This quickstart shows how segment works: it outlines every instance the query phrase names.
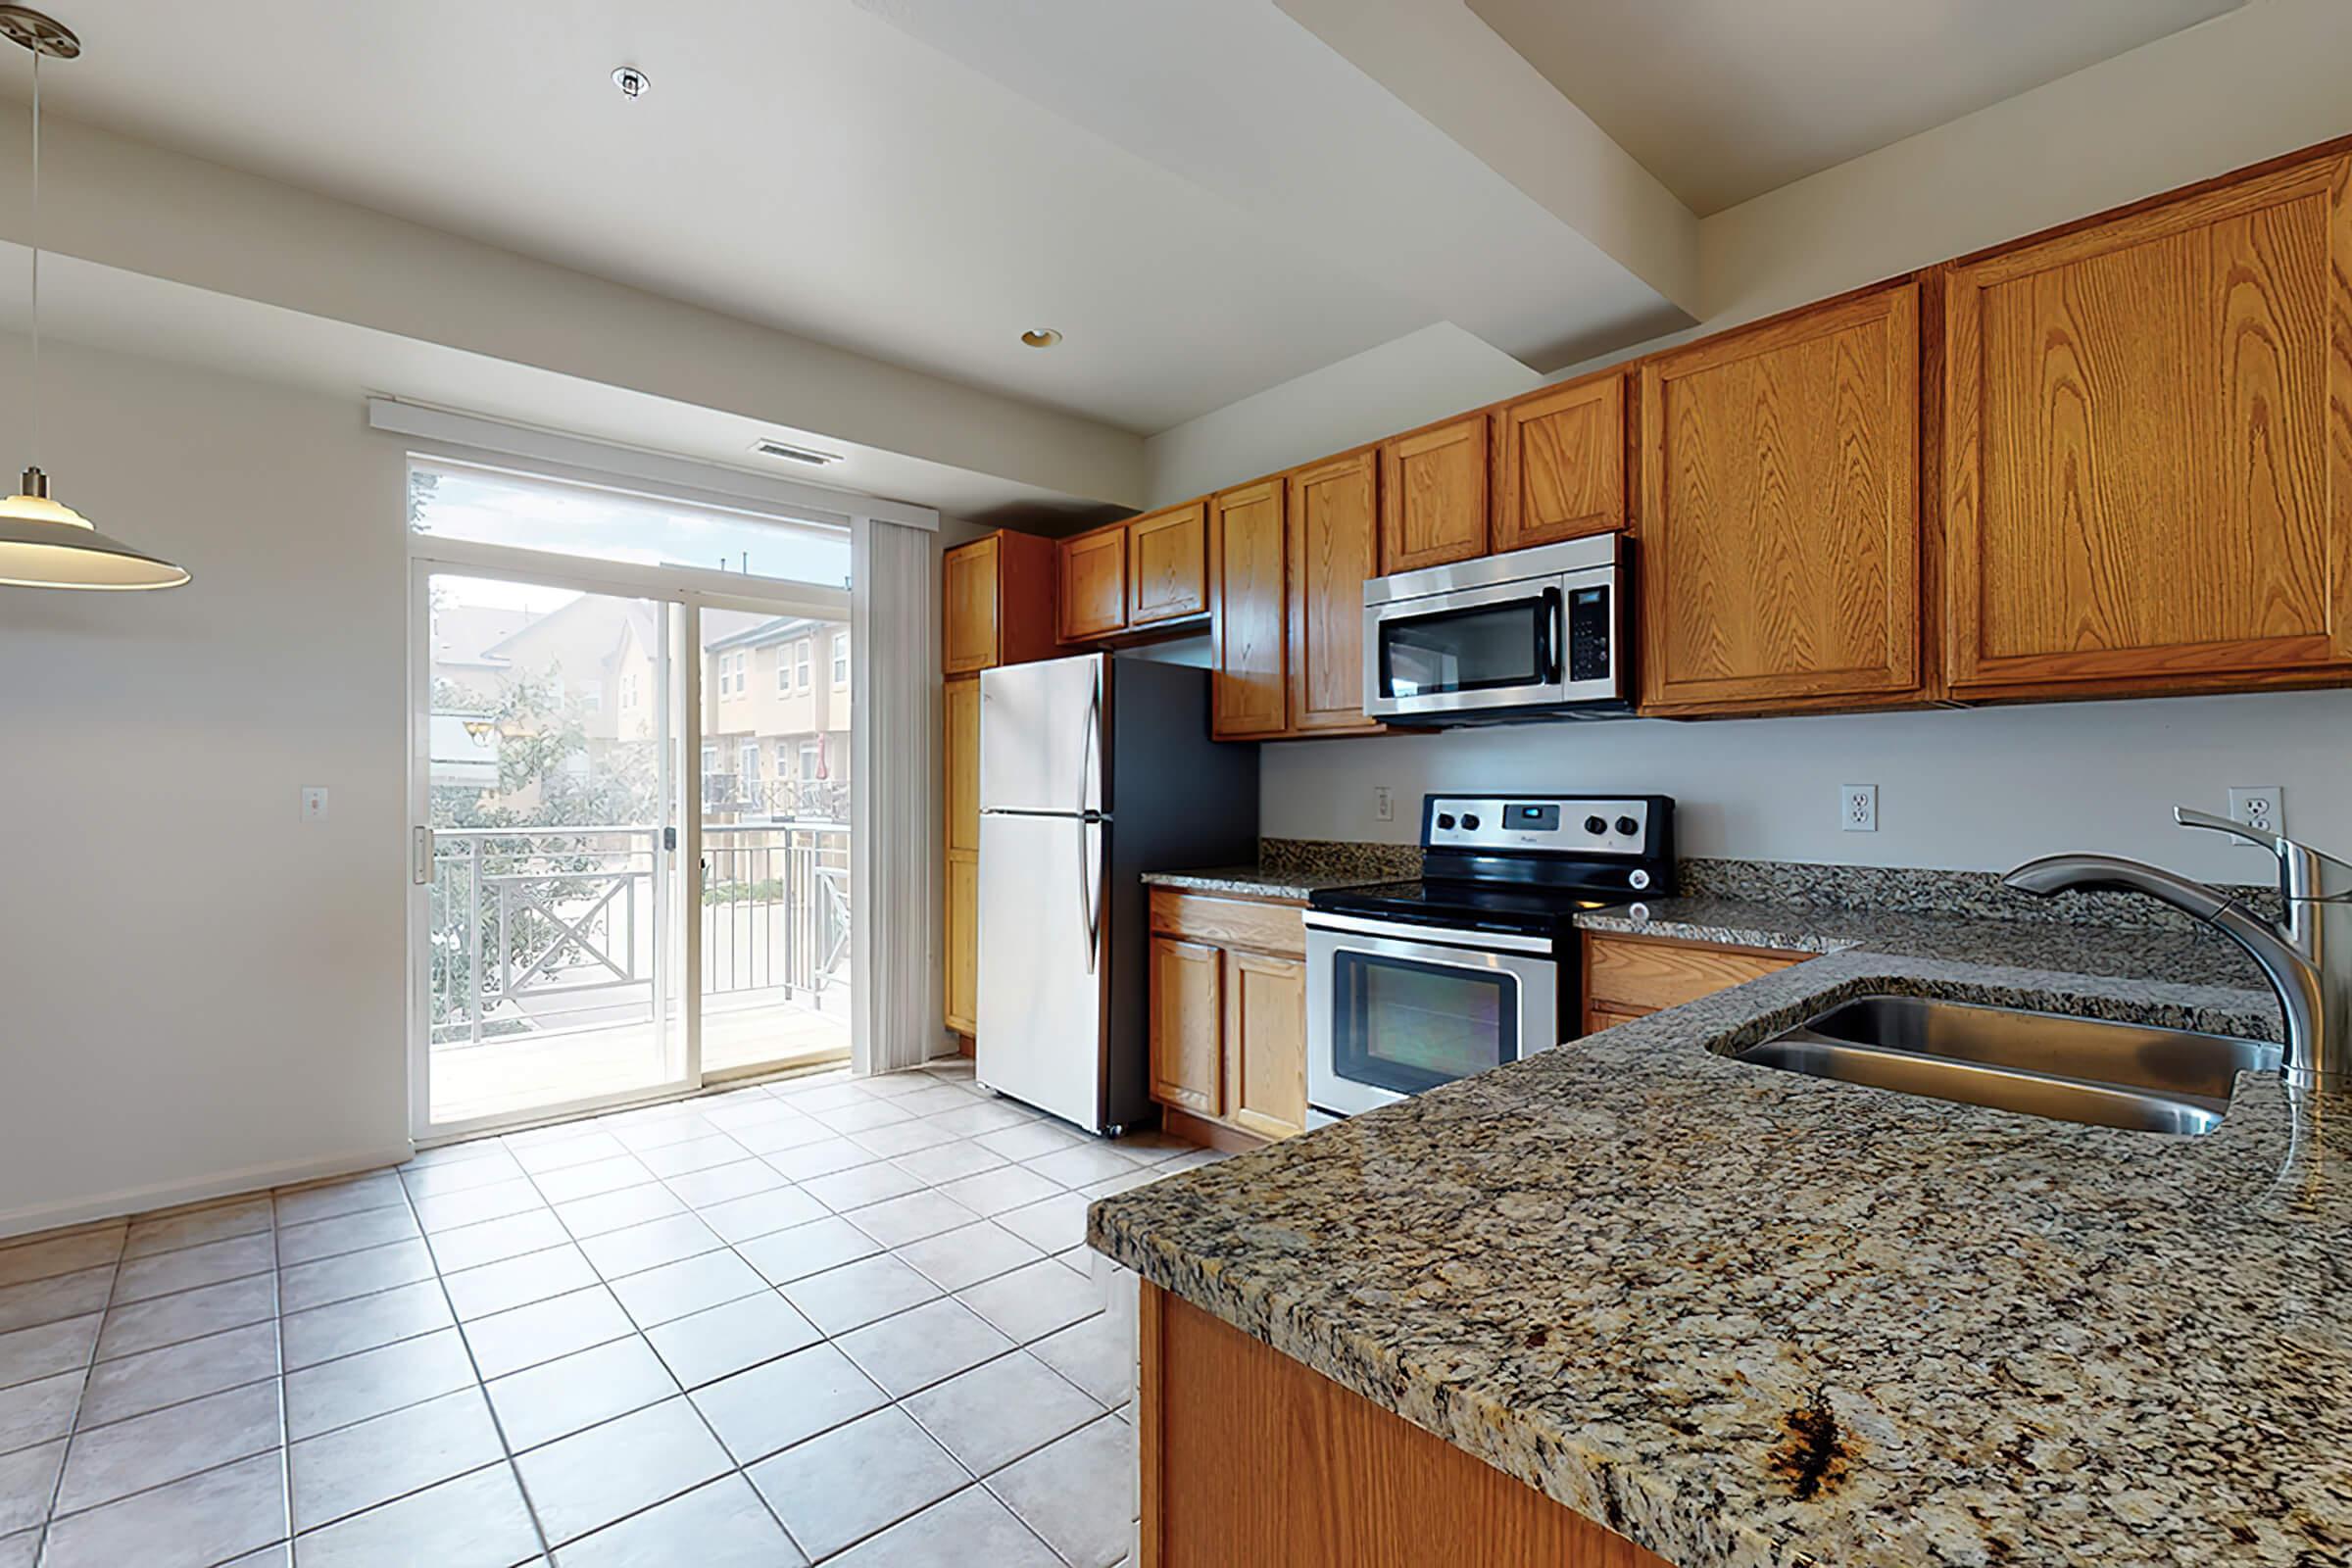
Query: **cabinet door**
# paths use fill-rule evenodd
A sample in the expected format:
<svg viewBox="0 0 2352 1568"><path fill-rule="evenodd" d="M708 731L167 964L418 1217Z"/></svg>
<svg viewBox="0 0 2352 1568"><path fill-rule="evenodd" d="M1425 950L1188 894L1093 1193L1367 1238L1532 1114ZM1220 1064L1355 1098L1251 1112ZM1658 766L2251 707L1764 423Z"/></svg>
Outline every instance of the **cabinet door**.
<svg viewBox="0 0 2352 1568"><path fill-rule="evenodd" d="M1126 626L1127 535L1124 526L1114 526L1063 540L1059 547L1060 576L1060 632L1065 641L1119 631Z"/></svg>
<svg viewBox="0 0 2352 1568"><path fill-rule="evenodd" d="M943 673L951 674L973 673L999 662L998 612L1000 543L992 536L943 553Z"/></svg>
<svg viewBox="0 0 2352 1568"><path fill-rule="evenodd" d="M1208 608L1206 582L1206 502L1198 503L1131 521L1127 526L1128 625L1140 626L1205 613Z"/></svg>
<svg viewBox="0 0 2352 1568"><path fill-rule="evenodd" d="M1213 670L1212 679L1212 734L1219 739L1258 738L1282 733L1286 726L1285 493L1282 479L1273 479L1219 494L1210 503Z"/></svg>
<svg viewBox="0 0 2352 1568"><path fill-rule="evenodd" d="M944 688L944 733L946 795L946 845L949 853L978 854L979 820L978 800L980 683L976 676L947 679Z"/></svg>
<svg viewBox="0 0 2352 1568"><path fill-rule="evenodd" d="M2284 168L1949 270L1945 289L1947 674L1955 694L2008 695L2183 690L2304 680L2352 661L2352 224L2345 198L2352 158L2335 155Z"/></svg>
<svg viewBox="0 0 2352 1568"><path fill-rule="evenodd" d="M1289 1137L1304 1130L1305 1121L1305 964L1298 960L1242 952L1225 954L1225 1036L1231 1122L1267 1139Z"/></svg>
<svg viewBox="0 0 2352 1568"><path fill-rule="evenodd" d="M1488 552L1488 417L1482 413L1439 427L1392 439L1381 447L1382 572L1391 573L1475 558Z"/></svg>
<svg viewBox="0 0 2352 1568"><path fill-rule="evenodd" d="M977 979L977 856L953 853L947 858L946 962L945 1010L947 1026L968 1036L975 1033Z"/></svg>
<svg viewBox="0 0 2352 1568"><path fill-rule="evenodd" d="M1614 372L1544 392L1507 406L1495 416L1497 455L1493 545L1499 552L1623 528L1626 518L1626 465L1625 375Z"/></svg>
<svg viewBox="0 0 2352 1568"><path fill-rule="evenodd" d="M1289 478L1290 552L1289 600L1290 728L1299 731L1377 728L1363 710L1362 583L1377 572L1377 459L1368 451L1300 469Z"/></svg>
<svg viewBox="0 0 2352 1568"><path fill-rule="evenodd" d="M1151 940L1151 1003L1150 1045L1151 1094L1157 1100L1208 1117L1223 1116L1223 1029L1220 950L1203 944L1157 936Z"/></svg>
<svg viewBox="0 0 2352 1568"><path fill-rule="evenodd" d="M1917 479L1917 286L1907 284L1664 354L1645 365L1641 399L1643 500L1638 523L1643 624L1642 711L1700 712L1864 706L1917 697L1921 685Z"/></svg>

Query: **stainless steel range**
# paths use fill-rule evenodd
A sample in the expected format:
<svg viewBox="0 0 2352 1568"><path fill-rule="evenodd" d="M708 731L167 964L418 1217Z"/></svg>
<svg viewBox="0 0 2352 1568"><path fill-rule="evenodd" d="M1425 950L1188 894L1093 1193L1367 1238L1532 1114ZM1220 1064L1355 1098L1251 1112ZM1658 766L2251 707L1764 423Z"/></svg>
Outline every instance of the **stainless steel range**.
<svg viewBox="0 0 2352 1568"><path fill-rule="evenodd" d="M1576 911L1673 892L1673 801L1663 796L1426 796L1420 840L1425 852L1423 879L1317 892L1306 915L1309 1120L1321 1125L1548 1048L1576 1032L1577 947L1573 918Z"/></svg>

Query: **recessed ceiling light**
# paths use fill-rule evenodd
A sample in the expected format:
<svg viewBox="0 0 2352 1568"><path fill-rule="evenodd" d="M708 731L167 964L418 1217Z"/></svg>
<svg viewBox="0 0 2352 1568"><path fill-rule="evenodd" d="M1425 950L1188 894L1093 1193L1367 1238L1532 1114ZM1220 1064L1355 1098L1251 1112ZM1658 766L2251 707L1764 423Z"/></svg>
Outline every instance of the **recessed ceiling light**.
<svg viewBox="0 0 2352 1568"><path fill-rule="evenodd" d="M814 466L824 466L842 461L842 455L805 447L771 438L762 438L753 442L752 451L760 455Z"/></svg>
<svg viewBox="0 0 2352 1568"><path fill-rule="evenodd" d="M629 66L623 66L615 69L612 74L612 79L623 95L630 100L638 99L650 91L650 77L639 69Z"/></svg>
<svg viewBox="0 0 2352 1568"><path fill-rule="evenodd" d="M1059 331L1052 328L1039 328L1025 331L1021 334L1021 343L1034 349L1050 348L1061 342L1062 335Z"/></svg>

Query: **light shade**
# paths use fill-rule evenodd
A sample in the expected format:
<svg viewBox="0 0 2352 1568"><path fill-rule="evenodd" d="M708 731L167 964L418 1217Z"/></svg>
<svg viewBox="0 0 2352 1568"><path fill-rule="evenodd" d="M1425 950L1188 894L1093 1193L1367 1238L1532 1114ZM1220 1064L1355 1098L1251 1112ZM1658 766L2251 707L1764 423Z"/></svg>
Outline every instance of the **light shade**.
<svg viewBox="0 0 2352 1568"><path fill-rule="evenodd" d="M146 555L100 532L76 512L48 498L46 476L36 468L25 470L23 491L0 502L0 585L87 590L127 591L175 587L189 582L191 574L177 565Z"/></svg>

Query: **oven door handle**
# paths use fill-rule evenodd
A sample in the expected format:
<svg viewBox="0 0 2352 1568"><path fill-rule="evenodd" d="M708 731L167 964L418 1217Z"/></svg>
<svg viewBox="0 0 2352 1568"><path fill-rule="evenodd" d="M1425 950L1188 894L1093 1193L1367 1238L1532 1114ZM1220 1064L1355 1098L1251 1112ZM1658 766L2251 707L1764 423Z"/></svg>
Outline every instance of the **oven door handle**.
<svg viewBox="0 0 2352 1568"><path fill-rule="evenodd" d="M1551 939L1512 933L1464 930L1458 927L1427 926L1326 911L1311 911L1305 918L1306 929L1405 941L1426 946L1521 953L1550 956L1555 950Z"/></svg>

